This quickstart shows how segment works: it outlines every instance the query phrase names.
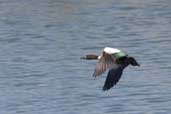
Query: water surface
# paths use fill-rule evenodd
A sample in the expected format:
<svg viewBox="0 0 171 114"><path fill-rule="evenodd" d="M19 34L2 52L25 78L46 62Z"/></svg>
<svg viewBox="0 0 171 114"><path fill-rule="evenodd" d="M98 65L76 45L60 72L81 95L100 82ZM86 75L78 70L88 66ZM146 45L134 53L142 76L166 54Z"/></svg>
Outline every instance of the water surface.
<svg viewBox="0 0 171 114"><path fill-rule="evenodd" d="M171 59L171 0L21 0L1 0L0 3L0 113L3 114L114 114L169 114L171 111ZM113 88L109 91L103 93L102 88L106 77L106 73L97 79L94 79L92 76L96 61L85 61L78 59L83 55L90 53L95 53L100 54L102 49L106 46L115 47L126 51L137 59L141 64L141 68L128 67L125 71L118 85Z"/></svg>

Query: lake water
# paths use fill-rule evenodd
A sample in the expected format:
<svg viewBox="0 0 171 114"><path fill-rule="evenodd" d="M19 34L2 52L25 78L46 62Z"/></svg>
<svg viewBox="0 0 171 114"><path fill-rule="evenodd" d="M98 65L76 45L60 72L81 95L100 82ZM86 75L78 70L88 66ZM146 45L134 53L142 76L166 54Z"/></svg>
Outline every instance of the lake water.
<svg viewBox="0 0 171 114"><path fill-rule="evenodd" d="M171 112L171 0L0 0L0 114L170 114ZM80 57L89 53L95 53L100 54L102 50L105 46L115 47L124 50L137 59L142 66L139 68L130 66L125 69L121 79L117 85L108 91L103 92L102 88L106 77L106 73L95 80L92 75L97 61L90 61L80 60Z"/></svg>

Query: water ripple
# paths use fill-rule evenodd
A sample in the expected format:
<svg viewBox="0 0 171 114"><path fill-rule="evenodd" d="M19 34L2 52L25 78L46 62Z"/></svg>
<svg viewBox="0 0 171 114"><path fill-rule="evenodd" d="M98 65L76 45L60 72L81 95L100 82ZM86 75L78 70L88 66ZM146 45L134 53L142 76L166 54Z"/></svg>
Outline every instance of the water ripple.
<svg viewBox="0 0 171 114"><path fill-rule="evenodd" d="M170 95L171 91L170 86L171 50L170 46L171 40L171 32L170 19L171 15L170 0L158 1L160 0L122 0L118 1L108 0L89 0L85 1L77 0L50 0L52 1L41 0L32 1L24 0L19 2L16 0L11 1L3 0L0 3L0 67L0 113L5 114L69 114L148 114L170 114L171 99ZM95 80L92 75L97 61L88 61L80 60L80 57L88 53L100 54L105 46L117 47L127 52L130 56L134 56L141 64L140 68L129 67L125 69L122 77L119 83L113 89L103 93L102 89L105 79L106 73Z"/></svg>

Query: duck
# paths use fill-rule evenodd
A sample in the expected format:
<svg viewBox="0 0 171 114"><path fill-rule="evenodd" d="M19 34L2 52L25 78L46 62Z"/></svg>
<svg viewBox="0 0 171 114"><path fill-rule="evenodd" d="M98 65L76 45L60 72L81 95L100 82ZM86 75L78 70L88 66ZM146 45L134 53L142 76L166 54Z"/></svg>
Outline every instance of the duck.
<svg viewBox="0 0 171 114"><path fill-rule="evenodd" d="M88 54L82 57L81 58L81 59L90 60L98 60L93 74L93 77L97 77L101 75L107 70L108 70L107 76L103 86L102 90L105 91L110 89L119 82L120 79L124 69L128 66L130 65L133 66L140 66L140 65L134 57L128 55L126 52L116 48L106 47L105 47L102 52L101 55L92 54Z"/></svg>

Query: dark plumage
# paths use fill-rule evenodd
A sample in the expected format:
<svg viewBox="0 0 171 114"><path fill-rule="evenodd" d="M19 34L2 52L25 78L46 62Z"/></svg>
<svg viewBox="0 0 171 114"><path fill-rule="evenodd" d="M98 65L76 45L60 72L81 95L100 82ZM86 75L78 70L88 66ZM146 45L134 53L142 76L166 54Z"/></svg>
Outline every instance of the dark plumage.
<svg viewBox="0 0 171 114"><path fill-rule="evenodd" d="M109 90L111 88L115 85L116 85L119 80L120 80L122 73L124 69L125 68L129 65L136 66L140 66L136 60L132 57L129 56L124 52L114 48L110 48L106 47L108 48L104 48L104 50L101 56L99 56L92 54L87 55L84 57L81 58L84 59L90 60L94 59L98 59L98 61L95 70L93 74L94 77L100 76L103 73L108 69L109 69L106 80L103 87L104 92L105 90Z"/></svg>
<svg viewBox="0 0 171 114"><path fill-rule="evenodd" d="M118 65L120 66L117 66L117 68L110 69L107 75L106 81L105 82L103 88L104 92L106 90L108 90L112 87L117 84L117 83L120 79L124 68L126 67L122 65Z"/></svg>

